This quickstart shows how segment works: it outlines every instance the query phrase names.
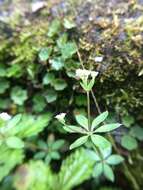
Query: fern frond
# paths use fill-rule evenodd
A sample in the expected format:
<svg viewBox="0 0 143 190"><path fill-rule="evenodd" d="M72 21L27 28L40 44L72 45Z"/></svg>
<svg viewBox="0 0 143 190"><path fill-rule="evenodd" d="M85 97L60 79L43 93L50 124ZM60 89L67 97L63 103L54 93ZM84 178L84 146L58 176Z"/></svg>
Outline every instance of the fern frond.
<svg viewBox="0 0 143 190"><path fill-rule="evenodd" d="M53 190L53 186L55 179L56 176L52 173L51 169L48 167L47 166L44 162L40 161L31 161L27 164L23 164L25 165L20 166L16 173L15 177L15 181L14 185L16 189L17 190Z"/></svg>
<svg viewBox="0 0 143 190"><path fill-rule="evenodd" d="M83 149L79 149L77 150L69 156L68 156L66 160L63 161L60 172L58 176L58 187L60 187L60 190L68 190L72 188L77 185L81 184L84 181L90 178L92 173L94 161L89 158L86 151Z"/></svg>
<svg viewBox="0 0 143 190"><path fill-rule="evenodd" d="M16 165L21 163L23 159L24 155L23 156L23 151L19 149L10 149L7 147L3 145L1 146L0 147L0 182L7 174L8 176L8 174Z"/></svg>

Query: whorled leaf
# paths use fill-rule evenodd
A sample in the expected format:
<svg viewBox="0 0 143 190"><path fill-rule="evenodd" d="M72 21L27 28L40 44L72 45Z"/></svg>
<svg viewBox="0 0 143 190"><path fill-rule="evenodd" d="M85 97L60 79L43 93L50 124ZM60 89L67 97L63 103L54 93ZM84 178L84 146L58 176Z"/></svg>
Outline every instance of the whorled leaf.
<svg viewBox="0 0 143 190"><path fill-rule="evenodd" d="M96 134L92 135L91 136L91 140L94 144L96 146L102 149L104 149L111 146L111 143L105 138L99 135L94 135Z"/></svg>
<svg viewBox="0 0 143 190"><path fill-rule="evenodd" d="M92 123L91 130L93 131L95 127L96 127L106 119L108 115L108 111L106 111L102 113L94 119Z"/></svg>
<svg viewBox="0 0 143 190"><path fill-rule="evenodd" d="M83 115L79 115L81 114L75 116L77 123L87 130L88 130L88 119Z"/></svg>
<svg viewBox="0 0 143 190"><path fill-rule="evenodd" d="M87 142L88 138L88 136L84 136L79 138L75 141L75 142L70 145L70 150L80 146Z"/></svg>
<svg viewBox="0 0 143 190"><path fill-rule="evenodd" d="M120 127L122 125L118 123L112 123L110 124L106 124L100 127L93 132L98 133L102 133L111 131L116 129Z"/></svg>

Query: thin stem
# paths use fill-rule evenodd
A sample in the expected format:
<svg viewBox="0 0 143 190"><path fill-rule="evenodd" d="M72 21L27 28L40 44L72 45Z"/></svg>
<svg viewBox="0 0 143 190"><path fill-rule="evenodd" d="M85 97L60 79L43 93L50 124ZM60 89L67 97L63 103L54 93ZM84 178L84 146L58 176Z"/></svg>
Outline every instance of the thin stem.
<svg viewBox="0 0 143 190"><path fill-rule="evenodd" d="M101 114L101 111L96 98L94 94L93 90L91 90L91 93L95 104L97 109L98 113Z"/></svg>
<svg viewBox="0 0 143 190"><path fill-rule="evenodd" d="M87 106L88 120L88 128L90 132L90 127L91 129L90 124L90 100L89 91L87 91Z"/></svg>

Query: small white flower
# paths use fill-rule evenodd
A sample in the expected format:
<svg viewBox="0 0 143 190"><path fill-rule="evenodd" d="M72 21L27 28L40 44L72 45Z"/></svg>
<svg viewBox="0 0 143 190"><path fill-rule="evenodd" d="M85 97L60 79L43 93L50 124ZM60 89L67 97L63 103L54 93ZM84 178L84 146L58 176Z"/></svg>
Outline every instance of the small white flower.
<svg viewBox="0 0 143 190"><path fill-rule="evenodd" d="M103 61L103 57L99 56L95 57L94 61L97 62L102 62Z"/></svg>
<svg viewBox="0 0 143 190"><path fill-rule="evenodd" d="M100 72L93 71L92 70L90 74L91 76L91 77L95 78L99 73Z"/></svg>
<svg viewBox="0 0 143 190"><path fill-rule="evenodd" d="M32 3L31 8L32 8L32 12L35 12L44 7L46 4L45 2L34 2L36 3Z"/></svg>
<svg viewBox="0 0 143 190"><path fill-rule="evenodd" d="M61 113L59 114L54 117L60 121L64 121L64 120L66 113Z"/></svg>
<svg viewBox="0 0 143 190"><path fill-rule="evenodd" d="M76 72L76 77L80 78L81 79L87 78L86 79L90 76L94 78L98 75L98 72L94 71L92 71L84 69L77 69Z"/></svg>
<svg viewBox="0 0 143 190"><path fill-rule="evenodd" d="M11 119L11 117L8 113L4 112L3 111L0 115L0 118L6 121Z"/></svg>

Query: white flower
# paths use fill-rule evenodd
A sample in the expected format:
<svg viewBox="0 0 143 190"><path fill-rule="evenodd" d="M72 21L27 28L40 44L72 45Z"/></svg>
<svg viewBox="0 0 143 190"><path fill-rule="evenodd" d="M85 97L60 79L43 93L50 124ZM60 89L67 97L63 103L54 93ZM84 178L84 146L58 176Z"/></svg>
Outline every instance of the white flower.
<svg viewBox="0 0 143 190"><path fill-rule="evenodd" d="M31 9L32 7L32 12L36 12L37 11L47 5L46 4L45 2L34 2L33 4L32 2Z"/></svg>
<svg viewBox="0 0 143 190"><path fill-rule="evenodd" d="M95 71L90 71L90 75L94 78L100 73Z"/></svg>
<svg viewBox="0 0 143 190"><path fill-rule="evenodd" d="M77 69L76 72L76 77L80 78L81 79L87 78L86 79L90 76L94 78L98 75L98 72L94 71L92 71L84 69Z"/></svg>
<svg viewBox="0 0 143 190"><path fill-rule="evenodd" d="M8 113L4 112L3 111L0 115L0 118L6 121L11 119L11 117Z"/></svg>
<svg viewBox="0 0 143 190"><path fill-rule="evenodd" d="M66 113L61 113L59 114L54 117L60 121L64 121L64 120Z"/></svg>
<svg viewBox="0 0 143 190"><path fill-rule="evenodd" d="M97 62L102 62L103 61L103 57L99 56L95 57L94 61Z"/></svg>

